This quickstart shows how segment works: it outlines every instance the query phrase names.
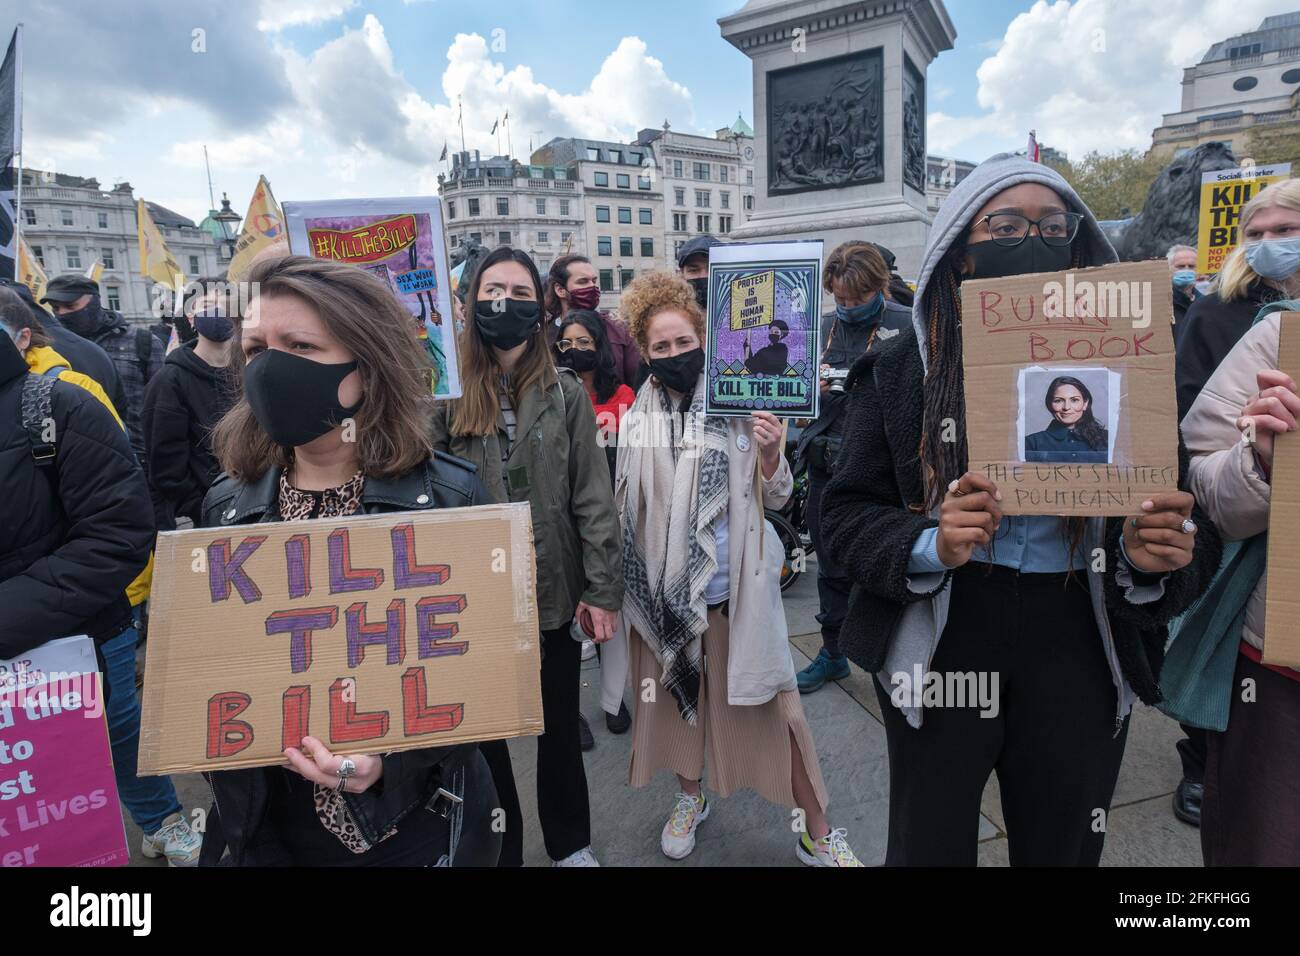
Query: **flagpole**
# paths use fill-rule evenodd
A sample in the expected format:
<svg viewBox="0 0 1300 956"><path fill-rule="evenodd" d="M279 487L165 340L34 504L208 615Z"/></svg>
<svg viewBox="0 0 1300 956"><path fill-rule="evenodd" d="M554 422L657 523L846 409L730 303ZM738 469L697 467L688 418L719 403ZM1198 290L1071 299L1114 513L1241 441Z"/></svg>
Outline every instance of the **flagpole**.
<svg viewBox="0 0 1300 956"><path fill-rule="evenodd" d="M505 121L507 137L508 153L513 157L513 148L508 119L508 109L505 115Z"/></svg>
<svg viewBox="0 0 1300 956"><path fill-rule="evenodd" d="M458 94L458 117L462 141L462 153L466 152L465 138L464 134L463 117L463 98Z"/></svg>
<svg viewBox="0 0 1300 956"><path fill-rule="evenodd" d="M23 175L22 152L22 33L23 25L20 21L15 28L15 121L16 140L15 165L17 176L16 195L15 242L14 248L15 278L18 279L17 270L19 255L19 243L22 232L22 187Z"/></svg>
<svg viewBox="0 0 1300 956"><path fill-rule="evenodd" d="M499 156L501 152L500 147L500 127L499 123L493 125L496 130L496 134L497 152Z"/></svg>

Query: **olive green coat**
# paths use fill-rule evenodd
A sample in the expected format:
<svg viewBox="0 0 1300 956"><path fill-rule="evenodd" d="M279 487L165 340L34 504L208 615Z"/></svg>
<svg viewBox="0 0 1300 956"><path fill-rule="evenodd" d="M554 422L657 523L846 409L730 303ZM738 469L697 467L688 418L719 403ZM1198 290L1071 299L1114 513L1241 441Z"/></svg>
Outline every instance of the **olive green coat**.
<svg viewBox="0 0 1300 956"><path fill-rule="evenodd" d="M576 374L564 368L544 386L538 383L516 398L516 439L503 470L501 448L508 437L503 416L499 417L496 435L454 436L449 429L451 402L437 402L433 425L434 448L472 462L496 502L530 502L537 564L537 599L542 630L561 628L573 618L579 600L606 610L620 611L623 600L622 546L605 451L598 445L596 416L583 384Z"/></svg>

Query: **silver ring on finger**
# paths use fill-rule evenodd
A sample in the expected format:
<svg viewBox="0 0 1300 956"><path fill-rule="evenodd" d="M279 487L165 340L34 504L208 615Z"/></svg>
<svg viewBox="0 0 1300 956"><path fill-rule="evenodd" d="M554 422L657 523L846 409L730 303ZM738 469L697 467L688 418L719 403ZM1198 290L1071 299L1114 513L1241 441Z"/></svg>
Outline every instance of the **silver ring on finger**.
<svg viewBox="0 0 1300 956"><path fill-rule="evenodd" d="M1183 520L1181 527L1182 533L1190 535L1195 534L1197 530L1197 524L1189 518Z"/></svg>

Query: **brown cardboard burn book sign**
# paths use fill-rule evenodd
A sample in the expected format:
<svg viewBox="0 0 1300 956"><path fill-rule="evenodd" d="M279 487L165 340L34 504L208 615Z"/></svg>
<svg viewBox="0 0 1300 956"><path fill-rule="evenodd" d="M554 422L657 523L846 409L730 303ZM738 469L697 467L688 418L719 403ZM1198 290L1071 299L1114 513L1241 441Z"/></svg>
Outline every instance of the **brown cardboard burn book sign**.
<svg viewBox="0 0 1300 956"><path fill-rule="evenodd" d="M1002 492L1004 513L1033 515L1114 516L1140 514L1142 502L1154 494L1177 490L1178 470L1171 285L1164 260L995 279L965 281L961 286L963 361L969 469L992 478Z"/></svg>
<svg viewBox="0 0 1300 956"><path fill-rule="evenodd" d="M286 763L282 750L311 734L336 752L377 753L542 733L539 636L531 519L527 503L313 521L257 524L159 534L156 556L139 755L140 773L158 774Z"/></svg>

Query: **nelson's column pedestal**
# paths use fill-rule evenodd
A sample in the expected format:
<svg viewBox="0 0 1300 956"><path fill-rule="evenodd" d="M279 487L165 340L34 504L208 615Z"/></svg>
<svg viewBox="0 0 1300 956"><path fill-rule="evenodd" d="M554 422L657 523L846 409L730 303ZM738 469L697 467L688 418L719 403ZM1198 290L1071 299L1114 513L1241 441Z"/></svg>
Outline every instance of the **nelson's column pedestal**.
<svg viewBox="0 0 1300 956"><path fill-rule="evenodd" d="M868 239L894 251L900 275L914 279L920 267L930 220L926 208L926 68L939 53L952 48L956 33L941 0L882 0L878 2L844 2L840 0L750 0L741 10L718 21L723 37L752 59L755 109L755 210L747 223L730 234L737 241L822 238L827 252L846 239Z"/></svg>

